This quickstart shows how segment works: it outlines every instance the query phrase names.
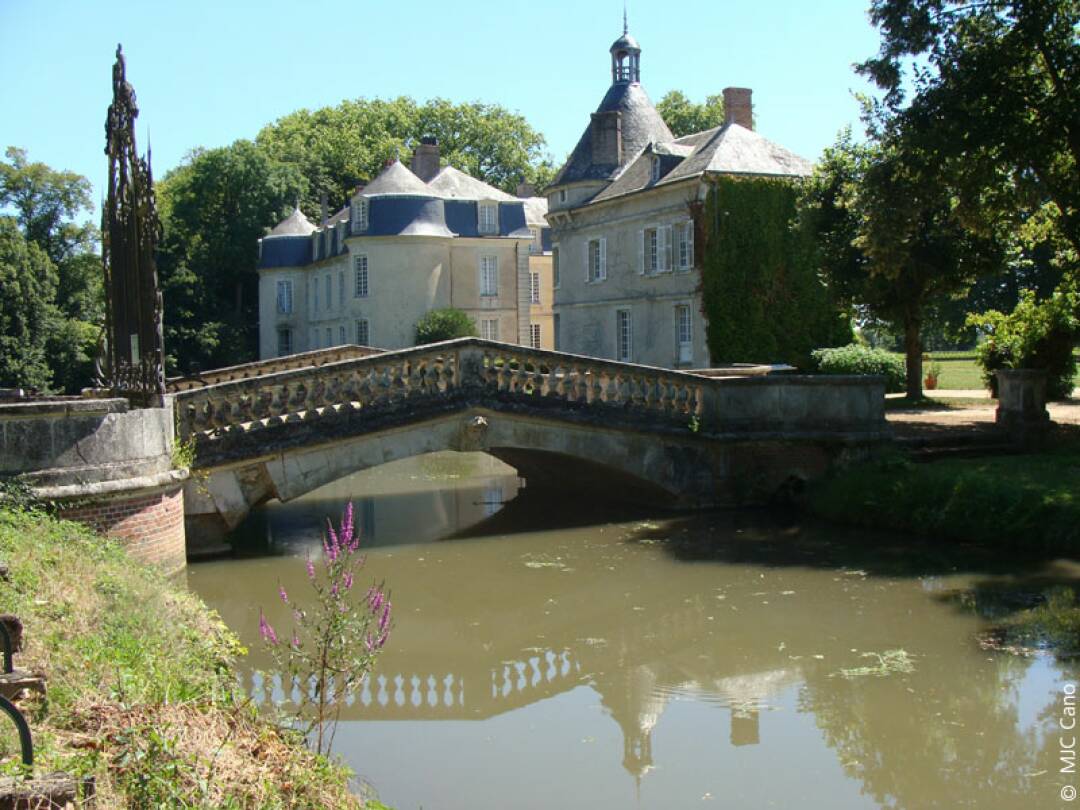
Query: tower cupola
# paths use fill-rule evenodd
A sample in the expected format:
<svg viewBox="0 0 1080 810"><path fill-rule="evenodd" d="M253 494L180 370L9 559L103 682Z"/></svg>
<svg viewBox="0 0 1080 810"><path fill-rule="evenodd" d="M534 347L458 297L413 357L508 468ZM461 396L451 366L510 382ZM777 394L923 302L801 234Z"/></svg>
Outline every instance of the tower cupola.
<svg viewBox="0 0 1080 810"><path fill-rule="evenodd" d="M610 48L613 84L640 84L640 57L641 49L637 42L628 32L628 27L625 12L624 13L624 28L622 36L615 41Z"/></svg>

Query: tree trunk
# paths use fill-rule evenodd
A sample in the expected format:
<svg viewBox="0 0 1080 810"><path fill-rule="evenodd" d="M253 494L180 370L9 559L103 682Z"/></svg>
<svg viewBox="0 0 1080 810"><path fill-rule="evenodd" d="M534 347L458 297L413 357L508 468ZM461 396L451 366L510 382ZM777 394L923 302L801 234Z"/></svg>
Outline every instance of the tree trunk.
<svg viewBox="0 0 1080 810"><path fill-rule="evenodd" d="M904 324L904 338L906 358L906 398L910 400L917 400L923 397L922 383L922 353L921 330L921 317L912 314L905 317Z"/></svg>

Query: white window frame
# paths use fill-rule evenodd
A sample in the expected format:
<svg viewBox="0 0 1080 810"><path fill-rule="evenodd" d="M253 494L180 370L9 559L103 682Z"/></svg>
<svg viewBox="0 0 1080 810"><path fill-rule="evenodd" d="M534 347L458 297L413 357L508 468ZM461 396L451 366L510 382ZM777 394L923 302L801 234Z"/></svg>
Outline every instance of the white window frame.
<svg viewBox="0 0 1080 810"><path fill-rule="evenodd" d="M293 330L290 328L279 328L277 331L277 356L282 357L293 354Z"/></svg>
<svg viewBox="0 0 1080 810"><path fill-rule="evenodd" d="M627 308L618 308L616 312L616 360L620 362L632 362L633 352L633 334L632 311Z"/></svg>
<svg viewBox="0 0 1080 810"><path fill-rule="evenodd" d="M530 305L537 305L541 304L540 272L530 272Z"/></svg>
<svg viewBox="0 0 1080 810"><path fill-rule="evenodd" d="M530 347L536 349L541 349L541 326L539 323L530 324Z"/></svg>
<svg viewBox="0 0 1080 810"><path fill-rule="evenodd" d="M483 235L499 234L499 207L497 202L478 202L478 232Z"/></svg>
<svg viewBox="0 0 1080 810"><path fill-rule="evenodd" d="M593 283L606 280L607 274L606 236L587 240L586 245L586 283Z"/></svg>
<svg viewBox="0 0 1080 810"><path fill-rule="evenodd" d="M287 315L292 314L293 310L293 284L291 279L279 279L276 286L277 292L277 313Z"/></svg>
<svg viewBox="0 0 1080 810"><path fill-rule="evenodd" d="M483 298L497 298L499 284L498 257L494 255L480 255L479 260L479 280L478 284L479 296Z"/></svg>
<svg viewBox="0 0 1080 810"><path fill-rule="evenodd" d="M370 345L370 324L369 320L365 318L355 320L356 339L356 343L363 346Z"/></svg>
<svg viewBox="0 0 1080 810"><path fill-rule="evenodd" d="M362 233L367 231L369 227L369 203L367 199L362 197L358 197L353 200L352 215L353 215L352 228L354 233Z"/></svg>
<svg viewBox="0 0 1080 810"><path fill-rule="evenodd" d="M674 251L675 269L684 272L694 268L694 227L693 220L688 220L675 226L676 242Z"/></svg>
<svg viewBox="0 0 1080 810"><path fill-rule="evenodd" d="M354 298L365 298L369 297L369 279L368 258L366 254L361 254L353 256L354 280Z"/></svg>
<svg viewBox="0 0 1080 810"><path fill-rule="evenodd" d="M682 303L674 305L674 320L676 359L677 363L681 365L692 363L693 359L693 322L692 311L689 303Z"/></svg>
<svg viewBox="0 0 1080 810"><path fill-rule="evenodd" d="M671 225L664 225L654 224L639 231L639 274L650 275L672 272L673 266L673 229Z"/></svg>
<svg viewBox="0 0 1080 810"><path fill-rule="evenodd" d="M491 318L489 319L481 319L479 325L481 339L492 341L499 341L499 318Z"/></svg>

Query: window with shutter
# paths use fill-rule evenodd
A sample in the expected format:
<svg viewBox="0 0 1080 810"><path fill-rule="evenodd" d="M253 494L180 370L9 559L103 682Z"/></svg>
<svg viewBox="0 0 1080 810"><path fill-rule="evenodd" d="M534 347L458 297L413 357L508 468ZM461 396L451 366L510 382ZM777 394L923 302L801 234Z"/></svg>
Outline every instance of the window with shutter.
<svg viewBox="0 0 1080 810"><path fill-rule="evenodd" d="M277 309L280 314L291 314L293 305L292 284L292 280L279 280L277 283Z"/></svg>
<svg viewBox="0 0 1080 810"><path fill-rule="evenodd" d="M490 297L497 296L498 292L498 276L497 257L493 256L480 256L480 296L485 297Z"/></svg>

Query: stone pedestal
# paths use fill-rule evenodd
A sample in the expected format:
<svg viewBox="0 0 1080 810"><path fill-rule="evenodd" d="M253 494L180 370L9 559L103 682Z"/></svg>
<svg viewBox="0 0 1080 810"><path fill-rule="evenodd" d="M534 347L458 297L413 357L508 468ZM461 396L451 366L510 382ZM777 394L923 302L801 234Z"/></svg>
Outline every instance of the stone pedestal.
<svg viewBox="0 0 1080 810"><path fill-rule="evenodd" d="M1025 444L1039 441L1047 432L1051 425L1049 414L1046 408L1046 372L1041 370L1015 369L1003 369L996 372L999 407L996 412L996 425L1009 434L1012 440Z"/></svg>

